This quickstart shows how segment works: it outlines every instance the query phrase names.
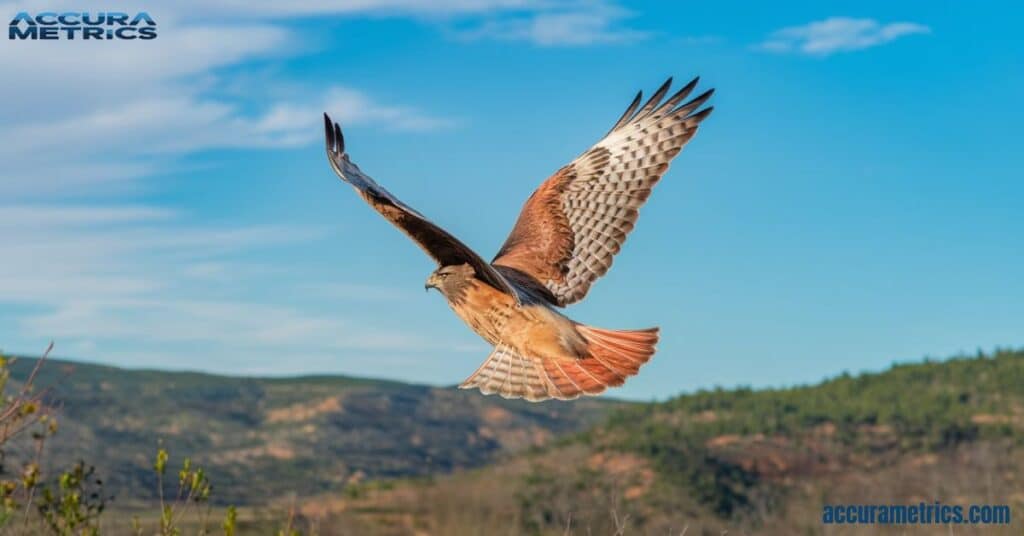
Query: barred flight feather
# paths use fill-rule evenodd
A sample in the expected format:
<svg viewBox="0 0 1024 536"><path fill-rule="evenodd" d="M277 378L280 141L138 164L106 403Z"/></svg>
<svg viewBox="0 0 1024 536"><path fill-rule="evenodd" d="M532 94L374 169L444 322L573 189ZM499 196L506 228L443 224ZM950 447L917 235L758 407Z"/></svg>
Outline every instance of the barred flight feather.
<svg viewBox="0 0 1024 536"><path fill-rule="evenodd" d="M666 99L671 83L669 78L641 108L642 96L638 95L604 138L542 184L527 201L512 232L492 263L497 267L511 268L530 276L549 291L554 305L565 306L583 298L594 281L607 272L629 233L633 230L640 209L648 199L654 186L666 172L671 161L695 134L701 121L711 112L712 108L699 109L712 96L712 89L681 105L697 84L697 78Z"/></svg>

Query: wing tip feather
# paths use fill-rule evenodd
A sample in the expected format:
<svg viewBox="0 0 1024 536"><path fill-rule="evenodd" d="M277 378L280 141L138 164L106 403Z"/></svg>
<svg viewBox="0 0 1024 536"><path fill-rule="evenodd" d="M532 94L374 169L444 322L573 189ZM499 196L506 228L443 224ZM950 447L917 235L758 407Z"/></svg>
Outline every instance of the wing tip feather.
<svg viewBox="0 0 1024 536"><path fill-rule="evenodd" d="M631 103L609 131L609 133L614 131L630 121L643 99L643 91L639 90Z"/></svg>
<svg viewBox="0 0 1024 536"><path fill-rule="evenodd" d="M344 137L341 129L339 123L333 121L327 112L323 113L325 129L325 140L328 153L335 155L344 155L345 151L345 146Z"/></svg>
<svg viewBox="0 0 1024 536"><path fill-rule="evenodd" d="M674 78L670 76L655 92L641 109L634 117L633 120L650 115L658 106L662 101L665 95L671 87Z"/></svg>
<svg viewBox="0 0 1024 536"><path fill-rule="evenodd" d="M692 121L696 124L700 123L710 115L714 111L714 106L709 106L693 114L686 119Z"/></svg>
<svg viewBox="0 0 1024 536"><path fill-rule="evenodd" d="M328 114L325 111L323 115L324 120L325 130L325 136L326 148L329 153L333 151L334 147L333 126L333 122Z"/></svg>
<svg viewBox="0 0 1024 536"><path fill-rule="evenodd" d="M708 100L713 96L715 92L715 88L710 88L705 91L690 101L687 105L694 103L698 106L702 104Z"/></svg>
<svg viewBox="0 0 1024 536"><path fill-rule="evenodd" d="M665 96L671 87L674 77L670 76L650 97L641 107L640 104L643 100L643 92L639 91L627 109L611 128L608 134L636 121L653 114L658 114L668 111L672 113L687 109L691 110L698 107L711 97L715 90L711 88L695 98L676 108L675 106L695 89L702 78L698 75L693 78L666 100Z"/></svg>

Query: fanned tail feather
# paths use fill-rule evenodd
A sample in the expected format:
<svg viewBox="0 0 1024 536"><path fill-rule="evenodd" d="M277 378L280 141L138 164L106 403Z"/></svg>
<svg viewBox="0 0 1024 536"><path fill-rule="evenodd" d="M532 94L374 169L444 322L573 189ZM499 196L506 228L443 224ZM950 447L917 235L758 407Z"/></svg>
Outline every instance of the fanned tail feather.
<svg viewBox="0 0 1024 536"><path fill-rule="evenodd" d="M576 329L587 342L587 356L580 358L527 357L508 346L499 345L478 370L459 386L464 389L477 388L484 394L497 394L505 398L524 398L530 401L551 399L571 400L583 395L596 395L611 387L623 385L627 377L637 374L641 366L653 356L659 337L657 328L641 330L608 330L577 324Z"/></svg>
<svg viewBox="0 0 1024 536"><path fill-rule="evenodd" d="M511 347L499 345L476 371L458 387L465 389L478 388L485 395L498 394L505 398L524 398L531 401L540 401L548 398L549 382L544 374L538 367L538 362L524 357Z"/></svg>
<svg viewBox="0 0 1024 536"><path fill-rule="evenodd" d="M656 345L659 339L659 328L651 328L640 330L611 330L582 325L576 325L577 330L588 341L589 359L580 360L584 362L592 359L623 379L638 373L640 367L649 361L656 351Z"/></svg>

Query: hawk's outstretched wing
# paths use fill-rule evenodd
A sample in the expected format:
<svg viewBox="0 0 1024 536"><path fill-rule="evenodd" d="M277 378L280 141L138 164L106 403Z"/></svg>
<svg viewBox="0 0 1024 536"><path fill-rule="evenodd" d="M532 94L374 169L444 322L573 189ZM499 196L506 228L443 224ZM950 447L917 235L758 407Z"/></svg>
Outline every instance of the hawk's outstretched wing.
<svg viewBox="0 0 1024 536"><path fill-rule="evenodd" d="M663 102L671 84L670 77L641 108L640 93L604 138L544 182L526 202L510 235L493 261L495 266L516 283L528 287L560 307L583 299L594 280L607 272L638 217L638 210L648 198L653 187L667 170L672 159L695 134L699 125L712 111L711 107L698 110L710 97L714 90L709 90L688 102L681 104L697 84L697 78Z"/></svg>
<svg viewBox="0 0 1024 536"><path fill-rule="evenodd" d="M412 239L441 266L468 263L475 269L477 277L488 284L519 299L516 292L505 278L467 246L394 196L359 169L350 159L345 151L344 140L340 127L325 114L326 148L331 166L341 179L352 185L368 204Z"/></svg>

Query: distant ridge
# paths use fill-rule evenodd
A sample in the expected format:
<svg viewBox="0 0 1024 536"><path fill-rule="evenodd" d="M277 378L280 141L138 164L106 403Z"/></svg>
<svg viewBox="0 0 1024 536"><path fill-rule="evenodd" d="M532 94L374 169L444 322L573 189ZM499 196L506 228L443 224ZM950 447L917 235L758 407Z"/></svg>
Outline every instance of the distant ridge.
<svg viewBox="0 0 1024 536"><path fill-rule="evenodd" d="M290 377L240 377L185 371L136 370L49 358L36 379L37 387L52 387L52 399L61 405L59 431L48 446L47 460L84 460L95 465L120 504L150 500L155 496L155 485L150 474L151 459L160 441L176 460L187 456L207 468L217 489L216 499L224 503L247 504L293 493L300 496L342 489L350 483L372 478L426 475L483 465L505 454L546 443L556 436L586 428L622 402L597 399L573 403L528 404L444 388L390 381L329 375ZM12 380L24 380L36 360L22 356L12 365Z"/></svg>
<svg viewBox="0 0 1024 536"><path fill-rule="evenodd" d="M887 370L853 375L844 373L818 384L772 389L712 389L679 396L661 403L631 405L615 412L602 424L552 445L504 459L481 469L436 479L429 483L405 482L386 492L349 500L334 494L310 502L309 512L337 511L329 525L358 529L362 534L387 534L388 525L407 518L406 530L445 534L484 533L498 510L517 523L512 533L539 534L821 534L823 504L916 504L1007 505L1012 513L1012 524L999 526L900 525L891 533L1024 535L1024 360L1024 350L998 350L940 360L895 364ZM826 534L890 533L880 527L853 525Z"/></svg>

